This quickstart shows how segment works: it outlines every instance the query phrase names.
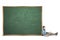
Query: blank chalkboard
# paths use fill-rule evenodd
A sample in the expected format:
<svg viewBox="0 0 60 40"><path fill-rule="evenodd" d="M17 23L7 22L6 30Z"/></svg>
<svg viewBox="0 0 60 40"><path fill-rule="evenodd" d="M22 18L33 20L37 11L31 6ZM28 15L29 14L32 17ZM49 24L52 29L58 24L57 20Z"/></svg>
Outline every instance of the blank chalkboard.
<svg viewBox="0 0 60 40"><path fill-rule="evenodd" d="M40 6L24 6L16 7L18 6L14 7L15 6L11 7L13 6L8 7L10 6L4 6L3 8L3 12L4 22L3 27L4 25L3 29L4 33L3 31L4 35L41 35L42 29L42 7Z"/></svg>

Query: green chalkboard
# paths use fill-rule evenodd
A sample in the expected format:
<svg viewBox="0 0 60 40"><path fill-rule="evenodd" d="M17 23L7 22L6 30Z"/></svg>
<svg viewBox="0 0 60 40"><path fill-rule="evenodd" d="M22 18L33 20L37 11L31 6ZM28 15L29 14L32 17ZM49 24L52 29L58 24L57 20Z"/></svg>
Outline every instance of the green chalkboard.
<svg viewBox="0 0 60 40"><path fill-rule="evenodd" d="M4 33L3 31L4 35L12 35L10 34L17 35L41 35L42 27L42 7L40 6L29 6L31 7L27 6L23 6L17 7L18 6L14 7L15 6L11 7L13 6L7 7L9 6L6 7L5 5L3 8L3 12L4 22L3 26L5 27L3 27L4 31L3 29Z"/></svg>

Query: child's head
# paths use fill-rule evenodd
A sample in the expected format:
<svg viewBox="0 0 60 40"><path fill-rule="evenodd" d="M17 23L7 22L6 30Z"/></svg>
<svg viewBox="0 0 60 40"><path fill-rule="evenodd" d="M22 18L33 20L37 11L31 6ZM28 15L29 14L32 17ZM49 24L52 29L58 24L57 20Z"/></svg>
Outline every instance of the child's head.
<svg viewBox="0 0 60 40"><path fill-rule="evenodd" d="M45 26L42 27L45 28Z"/></svg>

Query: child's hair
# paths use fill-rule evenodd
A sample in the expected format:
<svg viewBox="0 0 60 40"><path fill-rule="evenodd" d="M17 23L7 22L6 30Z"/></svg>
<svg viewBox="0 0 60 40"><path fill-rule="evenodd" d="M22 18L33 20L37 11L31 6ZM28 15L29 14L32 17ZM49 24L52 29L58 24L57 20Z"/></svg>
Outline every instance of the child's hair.
<svg viewBox="0 0 60 40"><path fill-rule="evenodd" d="M45 28L45 26L42 27Z"/></svg>

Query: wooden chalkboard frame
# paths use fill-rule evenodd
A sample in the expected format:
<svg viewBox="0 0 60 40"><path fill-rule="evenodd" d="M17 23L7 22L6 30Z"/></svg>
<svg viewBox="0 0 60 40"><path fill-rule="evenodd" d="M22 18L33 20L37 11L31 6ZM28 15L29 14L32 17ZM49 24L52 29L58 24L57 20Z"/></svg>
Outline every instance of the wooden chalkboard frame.
<svg viewBox="0 0 60 40"><path fill-rule="evenodd" d="M42 36L42 32L41 31L41 35L25 35L17 34L19 35L15 34L12 34L8 35L10 34L4 35L4 11L3 13L3 36ZM41 7L42 9L42 6L2 6L5 7ZM42 13L41 15L41 25L42 23ZM42 29L42 26L41 27Z"/></svg>

